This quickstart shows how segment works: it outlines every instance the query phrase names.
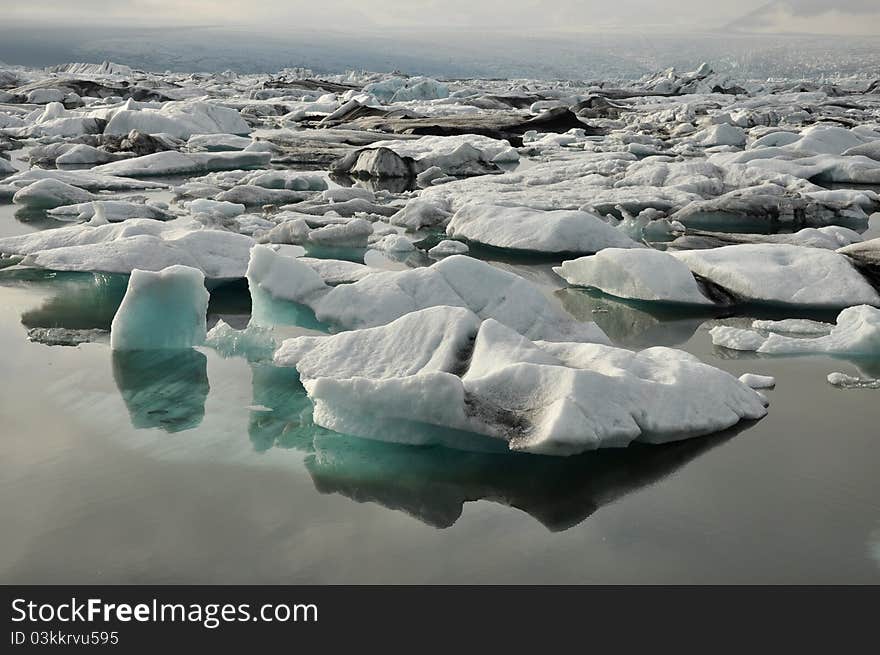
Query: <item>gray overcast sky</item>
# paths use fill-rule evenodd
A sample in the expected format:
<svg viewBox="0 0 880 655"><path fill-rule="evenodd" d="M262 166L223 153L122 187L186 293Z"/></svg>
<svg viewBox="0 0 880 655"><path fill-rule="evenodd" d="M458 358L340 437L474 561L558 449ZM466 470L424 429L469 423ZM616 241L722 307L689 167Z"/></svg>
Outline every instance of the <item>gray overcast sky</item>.
<svg viewBox="0 0 880 655"><path fill-rule="evenodd" d="M740 0L722 5L705 0L318 0L117 0L0 0L4 16L14 19L95 23L203 23L257 27L278 31L320 27L345 31L374 31L384 29L437 29L453 27L506 30L515 29L533 31L550 30L580 31L664 29L668 31L720 28L734 21L740 29L760 32L880 33L880 0Z"/></svg>

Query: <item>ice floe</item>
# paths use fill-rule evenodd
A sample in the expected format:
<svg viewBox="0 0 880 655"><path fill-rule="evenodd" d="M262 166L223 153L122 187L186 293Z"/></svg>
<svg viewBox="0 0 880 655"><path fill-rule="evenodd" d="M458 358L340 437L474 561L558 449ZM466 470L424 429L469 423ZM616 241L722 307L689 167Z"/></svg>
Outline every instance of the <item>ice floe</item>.
<svg viewBox="0 0 880 655"><path fill-rule="evenodd" d="M838 316L836 323L827 334L811 338L791 336L774 331L772 327L767 335L754 330L747 330L726 326L715 326L710 332L713 344L736 350L754 351L760 353L775 354L822 353L845 355L876 356L880 353L880 309L865 305L845 308Z"/></svg>
<svg viewBox="0 0 880 655"><path fill-rule="evenodd" d="M326 337L302 337L286 340L275 354L275 364L296 367L313 403L315 423L343 433L402 443L438 443L468 449L467 433L471 432L505 440L511 450L557 455L568 455L604 447L620 447L639 440L658 444L726 429L744 419L758 419L766 413L764 402L754 391L729 374L702 363L688 353L657 347L637 353L598 344L533 342L493 319L483 320L465 308L439 306L410 313L385 326L352 331Z"/></svg>
<svg viewBox="0 0 880 655"><path fill-rule="evenodd" d="M512 207L496 205L468 204L459 209L450 220L446 229L448 235L484 245L513 250L546 253L588 253L597 252L605 248L637 248L642 247L619 230L592 214L581 211L544 211L521 207Z"/></svg>
<svg viewBox="0 0 880 655"><path fill-rule="evenodd" d="M596 288L610 295L629 299L701 305L714 305L712 301L705 296L687 265L669 254L661 251L648 249L633 251L629 249L609 248L594 255L566 261L553 269L571 285Z"/></svg>
<svg viewBox="0 0 880 655"><path fill-rule="evenodd" d="M127 274L136 269L155 271L174 265L183 265L200 270L208 280L223 281L244 277L253 240L247 236L226 231L210 229L191 219L178 219L166 222L135 218L119 223L96 225L88 223L68 226L53 230L0 239L0 254L23 256L22 265L62 271L95 271Z"/></svg>

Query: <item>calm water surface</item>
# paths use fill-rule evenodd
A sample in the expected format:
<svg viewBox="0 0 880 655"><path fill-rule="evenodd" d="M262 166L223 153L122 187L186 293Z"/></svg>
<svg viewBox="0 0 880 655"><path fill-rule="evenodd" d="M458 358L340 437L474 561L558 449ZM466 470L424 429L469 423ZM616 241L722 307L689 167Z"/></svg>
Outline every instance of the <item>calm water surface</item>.
<svg viewBox="0 0 880 655"><path fill-rule="evenodd" d="M294 372L201 348L182 355L113 355L105 341L62 348L27 341L28 327L107 328L125 287L124 277L0 270L0 345L3 355L0 422L4 456L0 457L0 582L452 583L880 582L880 391L834 389L824 378L831 371L880 375L880 361L850 361L821 356L786 358L736 357L712 346L707 331L717 317L654 312L578 290L563 290L546 263L493 262L541 284L573 315L598 322L616 342L633 348L659 344L681 347L732 373L752 372L776 376L769 415L762 421L730 433L663 446L643 446L566 458L483 454L390 445L336 435L310 424L310 405ZM233 287L212 293L209 323L220 317L239 327L248 321L247 291ZM13 206L0 204L2 234L32 231L36 226L16 218Z"/></svg>

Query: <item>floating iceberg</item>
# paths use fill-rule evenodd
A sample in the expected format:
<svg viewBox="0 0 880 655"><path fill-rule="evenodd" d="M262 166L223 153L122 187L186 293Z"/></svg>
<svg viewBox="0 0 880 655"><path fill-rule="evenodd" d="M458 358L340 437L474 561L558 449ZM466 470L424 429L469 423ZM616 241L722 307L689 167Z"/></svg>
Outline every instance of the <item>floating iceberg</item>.
<svg viewBox="0 0 880 655"><path fill-rule="evenodd" d="M856 269L845 256L835 251L784 244L745 244L727 246L708 250L682 251L670 253L689 267L692 272L707 279L733 294L741 300L788 305L839 308L862 304L880 306L880 294Z"/></svg>
<svg viewBox="0 0 880 655"><path fill-rule="evenodd" d="M446 229L447 235L498 248L530 252L551 253L581 252L588 253L597 252L605 248L642 248L642 244L636 243L622 232L596 216L582 211L544 211L521 207L513 207L494 205L470 204L462 207L454 214Z"/></svg>
<svg viewBox="0 0 880 655"><path fill-rule="evenodd" d="M715 304L704 295L689 268L683 263L668 253L651 249L634 250L628 249L608 248L594 255L564 262L553 270L571 285L596 288L610 295L629 299L701 305Z"/></svg>
<svg viewBox="0 0 880 655"><path fill-rule="evenodd" d="M115 111L104 131L107 134L124 136L134 130L148 134L168 134L181 139L188 139L195 134L222 134L243 135L251 133L251 129L241 116L237 110L211 103L198 101L168 102L159 109L147 108L130 109L126 108ZM128 103L126 107L133 107L134 103Z"/></svg>
<svg viewBox="0 0 880 655"><path fill-rule="evenodd" d="M169 267L157 272L134 269L131 273L126 293L111 324L111 349L120 351L186 349L204 343L206 335L206 318L209 296L204 284L204 275L197 269L179 265Z"/></svg>
<svg viewBox="0 0 880 655"><path fill-rule="evenodd" d="M52 230L4 238L0 238L0 253L8 255L23 255L22 265L61 271L86 271L116 273L130 273L134 268L155 271L178 264L198 269L211 281L222 281L244 278L253 238L227 231L207 229L195 220L182 218L166 222L136 218L113 224L95 225L90 223L74 225Z"/></svg>
<svg viewBox="0 0 880 655"><path fill-rule="evenodd" d="M302 337L286 340L275 354L275 364L296 367L314 405L314 422L339 432L376 439L418 444L433 443L468 448L467 432L505 440L511 450L565 456L599 448L625 446L634 441L660 443L721 431L745 419L758 419L767 413L761 397L733 376L705 364L683 352L660 347L638 353L598 344L533 342L493 319L482 321L466 308L437 307L409 313L386 326L352 331L325 337Z"/></svg>
<svg viewBox="0 0 880 655"><path fill-rule="evenodd" d="M228 152L184 153L173 151L165 151L101 165L92 169L94 173L123 177L158 176L168 176L206 173L212 171L221 171L265 167L271 161L271 154L262 152Z"/></svg>
<svg viewBox="0 0 880 655"><path fill-rule="evenodd" d="M403 271L377 271L352 284L326 285L317 272L305 263L276 252L269 246L257 245L252 250L248 278L252 290L256 287L278 300L286 300L305 305L313 309L318 320L346 329L384 325L410 312L441 305L469 308L482 318L493 318L530 338L552 341L579 341L610 343L607 337L594 323L577 321L548 299L540 289L518 276L467 256L455 255L427 267Z"/></svg>
<svg viewBox="0 0 880 655"><path fill-rule="evenodd" d="M774 332L766 336L754 330L747 330L726 326L715 326L710 332L713 344L736 350L754 351L760 353L775 354L823 353L840 355L871 356L880 355L880 309L864 305L846 308L838 315L836 324L828 334L812 338L800 338Z"/></svg>

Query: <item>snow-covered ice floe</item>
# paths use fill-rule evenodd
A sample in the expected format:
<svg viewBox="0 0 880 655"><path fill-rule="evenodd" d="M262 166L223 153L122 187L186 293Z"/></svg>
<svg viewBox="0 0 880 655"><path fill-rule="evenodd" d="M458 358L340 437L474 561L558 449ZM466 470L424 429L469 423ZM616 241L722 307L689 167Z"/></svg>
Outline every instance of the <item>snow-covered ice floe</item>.
<svg viewBox="0 0 880 655"><path fill-rule="evenodd" d="M684 263L694 273L709 280L743 300L766 303L831 308L839 308L862 304L880 306L880 294L854 266L846 256L835 251L784 244L743 244L704 250L672 252L671 256Z"/></svg>
<svg viewBox="0 0 880 655"><path fill-rule="evenodd" d="M629 299L700 305L715 305L702 292L696 280L686 264L664 252L650 249L637 250L608 248L594 255L564 262L553 270L573 286L593 287L613 296Z"/></svg>
<svg viewBox="0 0 880 655"><path fill-rule="evenodd" d="M494 319L482 320L467 308L440 306L412 312L386 325L321 337L299 337L286 340L275 354L275 364L296 367L314 406L314 423L343 433L389 441L479 448L480 440L466 436L471 432L506 441L511 450L554 455L569 455L604 447L622 447L634 441L661 443L720 431L747 419L759 419L767 413L763 399L746 384L682 351L659 347L637 353L601 344L532 341Z"/></svg>
<svg viewBox="0 0 880 655"><path fill-rule="evenodd" d="M468 204L459 209L452 217L446 229L449 236L499 248L529 252L548 253L582 252L587 253L597 252L605 248L638 248L643 246L597 216L583 211L544 211L523 207L475 204Z"/></svg>
<svg viewBox="0 0 880 655"><path fill-rule="evenodd" d="M252 250L247 275L252 295L267 294L276 300L292 301L310 307L318 319L342 329L362 328L387 324L411 312L435 306L466 307L482 318L492 318L533 339L611 343L595 323L578 321L552 302L540 289L515 274L500 270L484 262L462 255L448 257L428 267L401 271L376 271L353 283L328 286L317 271L306 263L285 255L266 245L256 245Z"/></svg>
<svg viewBox="0 0 880 655"><path fill-rule="evenodd" d="M857 356L880 356L880 309L865 305L845 308L838 316L836 325L828 327L827 333L820 336L794 336L776 331L771 326L766 330L767 334L754 330L742 329L729 326L717 326L712 328L710 332L713 344L735 350L752 351L767 354L785 354L818 353Z"/></svg>
<svg viewBox="0 0 880 655"><path fill-rule="evenodd" d="M222 230L209 229L193 219L182 218L164 222L150 219L135 218L119 223L93 225L89 223L73 225L56 229L0 239L0 254L23 256L22 265L61 271L86 271L130 274L135 268L154 272L178 264L200 270L208 280L225 281L244 277L253 239L244 235Z"/></svg>

